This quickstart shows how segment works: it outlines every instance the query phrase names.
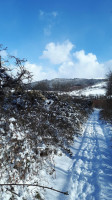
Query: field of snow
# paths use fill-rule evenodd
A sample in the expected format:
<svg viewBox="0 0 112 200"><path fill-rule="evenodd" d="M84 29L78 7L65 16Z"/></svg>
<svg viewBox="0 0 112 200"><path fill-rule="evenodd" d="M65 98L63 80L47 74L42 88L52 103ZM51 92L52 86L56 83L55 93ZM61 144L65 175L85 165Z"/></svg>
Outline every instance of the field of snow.
<svg viewBox="0 0 112 200"><path fill-rule="evenodd" d="M106 89L106 82L103 82L98 84L85 88L80 90L76 90L68 93L70 94L68 95L82 96L80 95L86 96L93 95L91 96L101 95L105 95L106 91L105 87Z"/></svg>
<svg viewBox="0 0 112 200"><path fill-rule="evenodd" d="M99 110L95 109L85 125L82 135L74 138L74 144L71 148L73 154L72 159L65 155L60 156L55 156L56 167L55 178L48 178L48 185L59 190L64 191L68 191L69 197L64 195L50 190L46 192L45 200L50 200L79 200L112 200L112 129L111 125L107 124L103 124L99 119Z"/></svg>

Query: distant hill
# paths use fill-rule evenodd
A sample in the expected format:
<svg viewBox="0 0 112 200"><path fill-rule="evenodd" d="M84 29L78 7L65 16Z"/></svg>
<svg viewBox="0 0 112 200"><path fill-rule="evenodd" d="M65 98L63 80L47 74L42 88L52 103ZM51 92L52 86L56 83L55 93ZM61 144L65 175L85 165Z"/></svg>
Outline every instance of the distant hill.
<svg viewBox="0 0 112 200"><path fill-rule="evenodd" d="M56 79L49 80L45 80L33 82L29 84L27 84L27 88L30 89L36 90L49 91L71 91L85 88L86 87L94 85L106 81L106 79L92 79L76 78L72 79L58 78L54 78Z"/></svg>

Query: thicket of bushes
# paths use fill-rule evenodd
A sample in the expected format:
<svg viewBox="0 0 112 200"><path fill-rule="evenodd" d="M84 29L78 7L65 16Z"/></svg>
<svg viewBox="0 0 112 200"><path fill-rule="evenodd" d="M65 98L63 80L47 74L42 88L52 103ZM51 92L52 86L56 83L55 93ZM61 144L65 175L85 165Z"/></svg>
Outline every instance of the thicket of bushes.
<svg viewBox="0 0 112 200"><path fill-rule="evenodd" d="M103 103L102 110L100 112L100 119L102 119L104 121L110 122L112 125L112 99L108 99L104 101L106 102Z"/></svg>

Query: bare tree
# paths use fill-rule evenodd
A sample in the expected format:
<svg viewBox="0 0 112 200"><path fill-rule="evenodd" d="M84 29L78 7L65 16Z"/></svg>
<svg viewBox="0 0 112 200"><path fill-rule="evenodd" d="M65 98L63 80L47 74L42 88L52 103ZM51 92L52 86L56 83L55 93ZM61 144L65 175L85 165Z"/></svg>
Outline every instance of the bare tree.
<svg viewBox="0 0 112 200"><path fill-rule="evenodd" d="M107 75L107 85L106 92L107 96L111 96L112 94L112 71L110 71Z"/></svg>
<svg viewBox="0 0 112 200"><path fill-rule="evenodd" d="M24 88L24 83L27 82L27 83L31 81L32 80L32 76L30 72L24 67L24 63L27 61L24 59L20 59L14 56L12 56L7 53L5 58L2 57L2 53L3 51L7 51L7 48L3 48L2 44L1 46L0 44L0 92L2 93L6 92L7 87L8 88L13 89L16 91ZM18 72L14 75L12 72L13 69L11 67L12 63L14 63L14 68L16 68L16 72Z"/></svg>

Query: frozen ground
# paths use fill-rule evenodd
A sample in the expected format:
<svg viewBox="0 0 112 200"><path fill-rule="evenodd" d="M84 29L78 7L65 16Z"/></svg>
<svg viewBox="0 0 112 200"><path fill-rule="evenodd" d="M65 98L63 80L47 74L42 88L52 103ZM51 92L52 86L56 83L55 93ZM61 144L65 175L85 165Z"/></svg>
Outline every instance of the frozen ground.
<svg viewBox="0 0 112 200"><path fill-rule="evenodd" d="M83 132L83 136L75 137L74 144L71 148L73 154L72 159L64 155L55 157L56 167L56 179L54 178L48 180L48 185L60 190L64 191L68 191L69 195L70 196L66 196L62 194L51 191L46 191L46 195L45 199L48 200L112 200L112 127L108 124L103 124L99 119L99 110L95 109L93 113L90 117L85 126Z"/></svg>

